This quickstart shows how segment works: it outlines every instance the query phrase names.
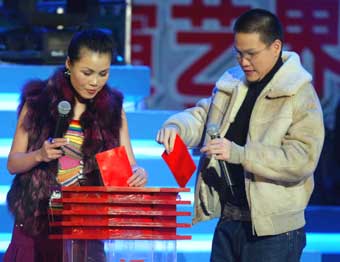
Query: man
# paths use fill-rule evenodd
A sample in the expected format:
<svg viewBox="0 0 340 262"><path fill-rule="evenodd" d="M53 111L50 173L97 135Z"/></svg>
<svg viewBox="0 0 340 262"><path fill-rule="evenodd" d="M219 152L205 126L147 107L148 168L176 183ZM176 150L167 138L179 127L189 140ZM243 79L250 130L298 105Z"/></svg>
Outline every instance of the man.
<svg viewBox="0 0 340 262"><path fill-rule="evenodd" d="M275 15L263 9L252 9L239 17L234 24L234 48L239 67L227 71L217 82L211 97L198 102L196 106L174 115L169 118L158 132L156 140L163 145L168 153L172 151L177 133L188 146L203 146L196 183L194 223L218 217L220 218L215 230L212 246L211 261L261 261L276 262L299 261L303 249L306 243L304 212L313 189L313 173L318 161L324 140L324 131L321 107L311 82L313 77L302 67L298 55L293 52L282 52L283 36L281 24ZM226 183L226 177L230 178L232 185ZM226 164L226 170L220 169Z"/></svg>

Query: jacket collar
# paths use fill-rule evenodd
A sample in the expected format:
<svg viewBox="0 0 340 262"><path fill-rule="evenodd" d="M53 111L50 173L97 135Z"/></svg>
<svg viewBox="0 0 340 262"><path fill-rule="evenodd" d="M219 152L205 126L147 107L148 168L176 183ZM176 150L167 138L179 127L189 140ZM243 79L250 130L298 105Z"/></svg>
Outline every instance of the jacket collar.
<svg viewBox="0 0 340 262"><path fill-rule="evenodd" d="M298 89L304 84L312 81L312 77L302 66L298 54L294 52L283 51L282 54L283 64L265 88L268 91L267 96L271 98L286 96L290 96L295 95ZM243 86L247 86L247 82L243 72L239 66L237 66L225 72L221 77L216 83L216 88L221 91L225 93L231 94L235 88L239 88Z"/></svg>

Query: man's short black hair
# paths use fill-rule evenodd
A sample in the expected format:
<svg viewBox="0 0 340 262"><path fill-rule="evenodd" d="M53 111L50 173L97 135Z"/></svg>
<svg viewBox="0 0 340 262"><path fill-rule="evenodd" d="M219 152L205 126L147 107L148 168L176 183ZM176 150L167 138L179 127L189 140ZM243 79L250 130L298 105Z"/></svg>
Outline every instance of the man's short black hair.
<svg viewBox="0 0 340 262"><path fill-rule="evenodd" d="M262 42L268 45L272 43L277 39L281 40L283 43L283 31L282 26L277 16L270 12L266 10L262 9L251 9L240 16L236 21L233 29L234 33L260 33L260 38Z"/></svg>

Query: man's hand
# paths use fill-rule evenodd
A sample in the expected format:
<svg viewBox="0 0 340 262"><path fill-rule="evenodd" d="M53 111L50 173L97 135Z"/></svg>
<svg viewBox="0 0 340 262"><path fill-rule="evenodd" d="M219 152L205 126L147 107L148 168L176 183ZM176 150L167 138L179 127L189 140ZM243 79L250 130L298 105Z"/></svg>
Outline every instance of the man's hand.
<svg viewBox="0 0 340 262"><path fill-rule="evenodd" d="M205 146L201 148L200 152L204 153L211 157L213 157L218 160L222 160L226 161L230 158L231 142L225 138L216 138L209 141L208 142Z"/></svg>
<svg viewBox="0 0 340 262"><path fill-rule="evenodd" d="M174 126L168 127L166 127L159 130L157 134L156 140L159 144L163 144L167 153L169 154L170 153L173 151L176 135L178 134L178 128Z"/></svg>

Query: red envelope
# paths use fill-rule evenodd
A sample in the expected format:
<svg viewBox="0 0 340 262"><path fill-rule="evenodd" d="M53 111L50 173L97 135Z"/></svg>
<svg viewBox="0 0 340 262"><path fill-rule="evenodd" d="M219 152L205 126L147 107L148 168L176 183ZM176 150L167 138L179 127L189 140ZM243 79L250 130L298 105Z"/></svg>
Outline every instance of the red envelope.
<svg viewBox="0 0 340 262"><path fill-rule="evenodd" d="M130 163L124 146L120 146L103 152L97 153L95 157L97 161L103 182L105 186L128 186L127 179L132 175L132 171Z"/></svg>
<svg viewBox="0 0 340 262"><path fill-rule="evenodd" d="M185 186L191 177L195 170L196 166L186 146L180 137L177 134L173 151L169 154L165 151L163 152L162 157L165 161L169 167L177 182L180 187L185 187Z"/></svg>

